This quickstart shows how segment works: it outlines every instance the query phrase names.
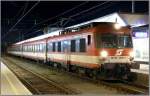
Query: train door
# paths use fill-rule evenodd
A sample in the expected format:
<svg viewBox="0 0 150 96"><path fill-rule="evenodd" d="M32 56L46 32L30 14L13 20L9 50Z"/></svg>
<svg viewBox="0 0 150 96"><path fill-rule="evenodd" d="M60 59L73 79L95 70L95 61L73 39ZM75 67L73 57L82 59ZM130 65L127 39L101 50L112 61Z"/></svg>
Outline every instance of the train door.
<svg viewBox="0 0 150 96"><path fill-rule="evenodd" d="M65 41L64 40L62 44L62 48L64 55L63 53L63 58L64 62L63 63L63 67L67 69L68 70L69 69L70 59L70 41L66 40Z"/></svg>
<svg viewBox="0 0 150 96"><path fill-rule="evenodd" d="M48 51L48 42L46 38L44 50L45 56L45 63L47 62L48 56L47 58L48 53L47 55Z"/></svg>

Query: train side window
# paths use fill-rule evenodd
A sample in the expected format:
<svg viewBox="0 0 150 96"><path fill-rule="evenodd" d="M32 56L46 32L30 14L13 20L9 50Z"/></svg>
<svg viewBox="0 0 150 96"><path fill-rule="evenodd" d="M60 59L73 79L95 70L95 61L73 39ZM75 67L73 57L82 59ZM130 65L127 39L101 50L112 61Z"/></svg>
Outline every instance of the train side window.
<svg viewBox="0 0 150 96"><path fill-rule="evenodd" d="M28 46L29 48L29 53L30 51L30 45Z"/></svg>
<svg viewBox="0 0 150 96"><path fill-rule="evenodd" d="M46 51L45 50L45 44L42 44L42 52Z"/></svg>
<svg viewBox="0 0 150 96"><path fill-rule="evenodd" d="M40 52L40 44L38 44L38 52Z"/></svg>
<svg viewBox="0 0 150 96"><path fill-rule="evenodd" d="M28 52L30 52L30 46L28 44Z"/></svg>
<svg viewBox="0 0 150 96"><path fill-rule="evenodd" d="M87 39L88 37L88 45L92 44L91 43L91 35L88 35Z"/></svg>
<svg viewBox="0 0 150 96"><path fill-rule="evenodd" d="M34 53L34 48L35 48L33 44L33 51Z"/></svg>
<svg viewBox="0 0 150 96"><path fill-rule="evenodd" d="M27 53L29 50L29 46L27 44Z"/></svg>
<svg viewBox="0 0 150 96"><path fill-rule="evenodd" d="M37 52L37 44L35 44L35 52Z"/></svg>
<svg viewBox="0 0 150 96"><path fill-rule="evenodd" d="M32 44L31 46L31 53L32 51Z"/></svg>
<svg viewBox="0 0 150 96"><path fill-rule="evenodd" d="M40 44L40 52L42 52L43 48L43 44Z"/></svg>
<svg viewBox="0 0 150 96"><path fill-rule="evenodd" d="M45 49L44 48L44 44L42 44L42 51L43 53Z"/></svg>
<svg viewBox="0 0 150 96"><path fill-rule="evenodd" d="M37 53L39 50L39 45L37 43L36 47L37 45Z"/></svg>
<svg viewBox="0 0 150 96"><path fill-rule="evenodd" d="M27 46L27 53L28 51L28 44Z"/></svg>
<svg viewBox="0 0 150 96"><path fill-rule="evenodd" d="M42 51L41 50L41 44L38 44L38 52Z"/></svg>
<svg viewBox="0 0 150 96"><path fill-rule="evenodd" d="M30 46L28 44L28 53L29 51Z"/></svg>
<svg viewBox="0 0 150 96"><path fill-rule="evenodd" d="M34 45L32 45L32 52L34 52Z"/></svg>
<svg viewBox="0 0 150 96"><path fill-rule="evenodd" d="M32 52L34 52L34 45L32 45Z"/></svg>
<svg viewBox="0 0 150 96"><path fill-rule="evenodd" d="M62 42L62 51L65 52L69 52L70 50L70 41L66 40Z"/></svg>
<svg viewBox="0 0 150 96"><path fill-rule="evenodd" d="M34 46L34 52L36 52L36 43Z"/></svg>
<svg viewBox="0 0 150 96"><path fill-rule="evenodd" d="M76 47L76 40L71 40L71 52L75 52L76 50L75 51Z"/></svg>
<svg viewBox="0 0 150 96"><path fill-rule="evenodd" d="M80 38L80 43L79 44L80 48L80 52L86 52L86 43L84 38L82 38L81 40Z"/></svg>
<svg viewBox="0 0 150 96"><path fill-rule="evenodd" d="M50 41L48 44L48 51L51 52L52 50L52 43Z"/></svg>
<svg viewBox="0 0 150 96"><path fill-rule="evenodd" d="M32 46L30 44L30 53L32 50Z"/></svg>
<svg viewBox="0 0 150 96"><path fill-rule="evenodd" d="M56 49L55 45L56 47L55 42L53 42L52 45L52 51L55 52L55 47Z"/></svg>
<svg viewBox="0 0 150 96"><path fill-rule="evenodd" d="M25 44L24 48L26 49L23 51L27 52L27 48Z"/></svg>
<svg viewBox="0 0 150 96"><path fill-rule="evenodd" d="M29 52L31 52L31 45L29 45Z"/></svg>
<svg viewBox="0 0 150 96"><path fill-rule="evenodd" d="M57 53L58 49L58 44L59 43L55 42L55 50Z"/></svg>
<svg viewBox="0 0 150 96"><path fill-rule="evenodd" d="M61 52L61 42L58 42L57 48L58 52Z"/></svg>
<svg viewBox="0 0 150 96"><path fill-rule="evenodd" d="M31 53L33 49L33 45L31 45Z"/></svg>
<svg viewBox="0 0 150 96"><path fill-rule="evenodd" d="M38 53L39 49L39 45L37 44L36 46L37 50L36 50Z"/></svg>

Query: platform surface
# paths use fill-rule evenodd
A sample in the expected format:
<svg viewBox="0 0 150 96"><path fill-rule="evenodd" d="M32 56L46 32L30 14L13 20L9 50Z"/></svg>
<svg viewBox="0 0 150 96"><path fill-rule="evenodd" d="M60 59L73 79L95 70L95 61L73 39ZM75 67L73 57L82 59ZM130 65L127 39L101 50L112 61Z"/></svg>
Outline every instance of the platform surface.
<svg viewBox="0 0 150 96"><path fill-rule="evenodd" d="M138 69L131 69L132 72L144 74L149 75L149 65L147 64L140 64L140 68Z"/></svg>
<svg viewBox="0 0 150 96"><path fill-rule="evenodd" d="M131 69L132 72L139 73L147 75L149 75L149 70L145 70L137 69Z"/></svg>
<svg viewBox="0 0 150 96"><path fill-rule="evenodd" d="M9 70L5 64L1 62L1 95L32 95L32 94L19 80L14 74L14 73Z"/></svg>

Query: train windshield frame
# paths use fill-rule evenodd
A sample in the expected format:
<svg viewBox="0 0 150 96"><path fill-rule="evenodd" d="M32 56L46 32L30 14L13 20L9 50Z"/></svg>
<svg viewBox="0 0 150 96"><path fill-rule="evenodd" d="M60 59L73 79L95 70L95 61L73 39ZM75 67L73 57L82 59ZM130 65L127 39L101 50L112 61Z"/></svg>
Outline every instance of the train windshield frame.
<svg viewBox="0 0 150 96"><path fill-rule="evenodd" d="M101 47L104 48L132 48L133 47L132 44L132 37L130 35L126 35L122 34L124 35L112 34L101 34Z"/></svg>

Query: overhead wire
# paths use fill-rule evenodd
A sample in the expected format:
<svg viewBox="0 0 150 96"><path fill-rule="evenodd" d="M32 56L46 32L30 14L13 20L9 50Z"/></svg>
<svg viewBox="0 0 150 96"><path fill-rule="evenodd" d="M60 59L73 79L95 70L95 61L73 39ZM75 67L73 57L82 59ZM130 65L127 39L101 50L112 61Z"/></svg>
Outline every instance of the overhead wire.
<svg viewBox="0 0 150 96"><path fill-rule="evenodd" d="M78 15L89 11L93 9L101 6L111 1L106 1L106 2L99 4L90 8L86 10L82 11L79 13L69 16L69 18L72 18ZM48 26L51 26L60 22L61 21L57 21L57 22L51 24ZM27 35L30 34L32 34L27 32L23 35ZM34 33L33 31L32 33ZM26 33L27 33L28 34L26 34Z"/></svg>
<svg viewBox="0 0 150 96"><path fill-rule="evenodd" d="M22 6L22 7L18 12L13 18L14 19L16 19L21 12L24 8L26 6Z"/></svg>
<svg viewBox="0 0 150 96"><path fill-rule="evenodd" d="M35 7L40 3L40 1L36 1L38 2L34 4L31 9L30 9L17 21L9 30L4 36L3 38L2 36L2 39L6 37L8 34L8 33L12 32L12 30L24 17Z"/></svg>
<svg viewBox="0 0 150 96"><path fill-rule="evenodd" d="M81 20L82 18L86 18L84 17L88 15L89 16L93 14L95 14L93 13L98 11L99 13L100 11L108 8L115 5L116 4L118 3L116 2L114 3L110 3L106 5L108 6L105 6L99 9L97 9L93 11L87 13L86 12L84 16L81 16L77 19L79 20L80 19ZM94 16L94 18L95 18L95 17Z"/></svg>
<svg viewBox="0 0 150 96"><path fill-rule="evenodd" d="M101 4L99 4L88 9L80 12L80 13L75 14L69 17L72 18L79 15L89 11L93 9L101 6L111 1L107 1Z"/></svg>
<svg viewBox="0 0 150 96"><path fill-rule="evenodd" d="M23 16L28 6L28 2L26 2L24 9L21 16Z"/></svg>
<svg viewBox="0 0 150 96"><path fill-rule="evenodd" d="M58 17L63 15L76 9L79 8L79 7L84 5L90 1L85 1L87 2L84 2L66 11L59 14L55 16L40 22L40 23L35 24L37 25L31 26L33 27L28 30L30 31L31 30L36 26L44 23ZM28 33L27 31L25 34Z"/></svg>

